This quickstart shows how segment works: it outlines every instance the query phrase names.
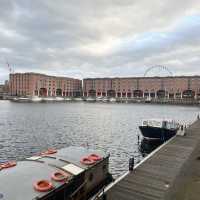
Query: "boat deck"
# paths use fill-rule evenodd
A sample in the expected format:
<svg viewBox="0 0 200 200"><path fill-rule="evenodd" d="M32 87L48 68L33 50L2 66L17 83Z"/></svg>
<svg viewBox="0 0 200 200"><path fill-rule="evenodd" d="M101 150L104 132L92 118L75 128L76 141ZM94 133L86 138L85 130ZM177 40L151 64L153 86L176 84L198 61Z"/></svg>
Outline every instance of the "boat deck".
<svg viewBox="0 0 200 200"><path fill-rule="evenodd" d="M61 170L66 172L71 175L67 182L54 182L54 191L58 190L65 185L69 185L72 183L75 185L81 184L80 177L82 177L82 174L92 167L96 167L95 166L98 162L91 166L83 165L80 161L82 158L91 154L97 154L103 158L108 158L108 155L101 151L92 150L81 147L69 147L57 151L57 153L49 155L41 156L34 156L26 159L26 160L18 162L16 166L11 168L5 169L0 170L0 195L2 196L1 200L29 200L38 199L42 198L50 192L39 192L34 189L33 185L36 181L43 180L51 180L51 175L57 171Z"/></svg>

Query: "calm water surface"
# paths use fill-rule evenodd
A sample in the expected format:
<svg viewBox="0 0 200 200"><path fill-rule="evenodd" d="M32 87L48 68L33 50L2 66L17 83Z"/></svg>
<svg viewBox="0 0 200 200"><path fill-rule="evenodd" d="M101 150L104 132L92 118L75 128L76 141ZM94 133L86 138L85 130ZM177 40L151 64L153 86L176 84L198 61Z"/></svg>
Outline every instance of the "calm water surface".
<svg viewBox="0 0 200 200"><path fill-rule="evenodd" d="M142 159L137 140L137 135L140 134L138 127L144 118L172 118L177 120L181 123L190 123L194 121L200 110L198 107L170 106L163 105L137 104L86 103L34 103L17 103L6 101L0 101L0 161L14 159L21 160L27 157L44 150L49 147L60 148L73 145L78 146L83 145L87 145L92 148L98 148L110 153L110 170L116 177L124 172L128 169L128 160L132 155L136 156L138 162Z"/></svg>

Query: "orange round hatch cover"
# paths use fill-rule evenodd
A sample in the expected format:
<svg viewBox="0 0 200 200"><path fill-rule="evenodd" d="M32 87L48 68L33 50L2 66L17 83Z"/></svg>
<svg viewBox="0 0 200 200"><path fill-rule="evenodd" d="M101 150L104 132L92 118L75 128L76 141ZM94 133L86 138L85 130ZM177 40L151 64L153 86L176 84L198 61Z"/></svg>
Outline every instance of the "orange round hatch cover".
<svg viewBox="0 0 200 200"><path fill-rule="evenodd" d="M40 155L43 156L57 153L57 150L52 148L50 148L46 151L41 153Z"/></svg>
<svg viewBox="0 0 200 200"><path fill-rule="evenodd" d="M91 165L95 163L95 161L88 157L85 157L81 159L81 163L85 165Z"/></svg>
<svg viewBox="0 0 200 200"><path fill-rule="evenodd" d="M91 154L90 153L89 158L95 161L99 161L102 160L102 157L96 154Z"/></svg>
<svg viewBox="0 0 200 200"><path fill-rule="evenodd" d="M0 164L0 169L4 169L16 166L18 164L14 161L10 161Z"/></svg>
<svg viewBox="0 0 200 200"><path fill-rule="evenodd" d="M56 171L58 172L54 172L51 176L52 180L56 181L61 182L67 181L70 175L67 173L60 171Z"/></svg>
<svg viewBox="0 0 200 200"><path fill-rule="evenodd" d="M46 180L39 180L41 181L36 181L38 182L34 183L34 188L36 191L43 192L47 192L53 189L54 187L52 183L50 181Z"/></svg>

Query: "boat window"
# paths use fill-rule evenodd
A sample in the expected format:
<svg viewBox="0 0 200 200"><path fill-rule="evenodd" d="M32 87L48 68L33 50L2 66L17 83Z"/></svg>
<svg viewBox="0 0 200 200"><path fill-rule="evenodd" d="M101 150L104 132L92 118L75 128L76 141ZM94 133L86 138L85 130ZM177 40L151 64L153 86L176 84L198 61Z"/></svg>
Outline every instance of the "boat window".
<svg viewBox="0 0 200 200"><path fill-rule="evenodd" d="M165 121L163 121L163 126L166 127L167 127L167 122Z"/></svg>
<svg viewBox="0 0 200 200"><path fill-rule="evenodd" d="M143 121L143 125L145 126L149 124L148 123L147 121Z"/></svg>

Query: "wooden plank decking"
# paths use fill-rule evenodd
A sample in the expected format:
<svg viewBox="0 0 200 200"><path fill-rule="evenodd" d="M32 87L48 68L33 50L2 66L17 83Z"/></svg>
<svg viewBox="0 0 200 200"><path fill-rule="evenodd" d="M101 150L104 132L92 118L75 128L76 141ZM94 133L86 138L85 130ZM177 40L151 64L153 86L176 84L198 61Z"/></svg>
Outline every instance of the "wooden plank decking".
<svg viewBox="0 0 200 200"><path fill-rule="evenodd" d="M196 121L190 128L186 130L186 136L177 136L171 140L154 154L150 157L144 162L140 165L132 172L128 173L122 180L115 182L111 188L105 190L106 196L106 200L171 200L175 199L177 200L194 199L192 200L200 199L200 192L197 190L200 190L200 172L196 174L200 166L200 161L198 161L197 157L200 156L200 121ZM197 175L199 179L199 189L194 190L187 184L192 181L197 179ZM187 193L192 193L194 198L187 197Z"/></svg>

